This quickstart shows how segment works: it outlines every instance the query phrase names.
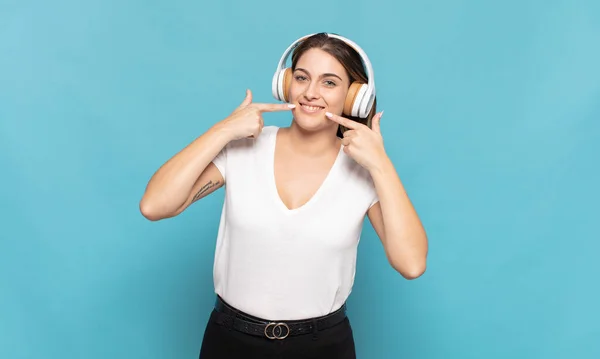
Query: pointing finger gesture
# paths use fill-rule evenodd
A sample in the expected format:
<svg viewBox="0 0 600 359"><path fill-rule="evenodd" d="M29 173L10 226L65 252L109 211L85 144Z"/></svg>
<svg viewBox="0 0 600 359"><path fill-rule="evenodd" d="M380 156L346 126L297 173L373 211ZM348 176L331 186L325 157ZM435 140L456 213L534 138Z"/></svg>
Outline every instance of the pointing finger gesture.
<svg viewBox="0 0 600 359"><path fill-rule="evenodd" d="M386 156L381 133L380 124L381 117L383 112L375 114L372 120L372 128L358 122L328 112L326 115L330 120L339 124L349 129L344 132L344 137L342 140L343 150L358 163L368 170L376 168Z"/></svg>
<svg viewBox="0 0 600 359"><path fill-rule="evenodd" d="M243 138L257 138L260 134L264 125L264 121L262 117L262 113L267 112L284 111L288 111L295 107L294 105L284 104L274 104L252 103L252 92L246 89L246 96L240 105L225 119L221 122L231 136L231 140L235 140Z"/></svg>

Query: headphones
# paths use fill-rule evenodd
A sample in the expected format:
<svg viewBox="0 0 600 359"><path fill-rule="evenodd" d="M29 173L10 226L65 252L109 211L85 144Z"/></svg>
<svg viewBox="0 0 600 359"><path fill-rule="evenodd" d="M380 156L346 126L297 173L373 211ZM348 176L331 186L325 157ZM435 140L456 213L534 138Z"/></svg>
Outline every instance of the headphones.
<svg viewBox="0 0 600 359"><path fill-rule="evenodd" d="M363 118L367 118L373 106L376 92L373 70L372 66L365 52L354 42L344 37L337 35L327 33L329 37L338 39L350 46L360 55L366 69L368 80L367 84L359 82L353 82L350 87L344 105L343 113L348 116ZM276 100L287 102L290 100L287 97L292 79L292 69L284 66L293 49L299 45L301 41L316 34L310 34L295 41L285 50L279 62L272 81L272 93Z"/></svg>

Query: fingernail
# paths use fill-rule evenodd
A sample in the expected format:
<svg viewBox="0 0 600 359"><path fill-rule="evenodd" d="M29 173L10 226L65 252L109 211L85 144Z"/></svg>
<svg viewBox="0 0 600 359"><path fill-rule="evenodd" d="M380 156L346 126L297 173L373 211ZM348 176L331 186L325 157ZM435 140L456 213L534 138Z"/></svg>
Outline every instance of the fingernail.
<svg viewBox="0 0 600 359"><path fill-rule="evenodd" d="M328 112L327 112L324 114L328 117L332 117L333 116L332 113Z"/></svg>
<svg viewBox="0 0 600 359"><path fill-rule="evenodd" d="M293 104L288 104L288 107L290 108L294 108L297 106Z"/></svg>
<svg viewBox="0 0 600 359"><path fill-rule="evenodd" d="M383 115L384 111L382 110L379 117L381 118Z"/></svg>

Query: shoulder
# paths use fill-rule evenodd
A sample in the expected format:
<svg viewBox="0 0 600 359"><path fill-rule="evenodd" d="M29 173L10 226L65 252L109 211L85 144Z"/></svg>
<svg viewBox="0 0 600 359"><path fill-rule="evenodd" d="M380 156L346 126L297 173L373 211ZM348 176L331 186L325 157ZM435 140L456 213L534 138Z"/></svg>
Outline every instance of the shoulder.
<svg viewBox="0 0 600 359"><path fill-rule="evenodd" d="M365 203L370 207L373 203L377 201L377 193L374 182L370 173L370 172L359 164L344 152L341 152L342 158L342 175L340 178L343 183L339 183L340 187L342 186L348 190L359 203Z"/></svg>
<svg viewBox="0 0 600 359"><path fill-rule="evenodd" d="M350 179L358 184L369 187L373 186L373 182L369 171L363 167L348 155L344 152L342 150L340 154L342 157L341 162L341 166L343 171L346 178Z"/></svg>
<svg viewBox="0 0 600 359"><path fill-rule="evenodd" d="M263 149L267 149L277 132L278 128L277 126L265 126L262 131L260 135L256 138L244 138L232 141L227 144L226 148L229 153L235 152L242 153L246 153Z"/></svg>
<svg viewBox="0 0 600 359"><path fill-rule="evenodd" d="M341 151L340 168L340 175L336 176L335 183L336 188L347 194L349 198L345 203L348 209L353 208L358 209L362 213L370 208L377 200L377 191L370 172L349 156L345 152Z"/></svg>
<svg viewBox="0 0 600 359"><path fill-rule="evenodd" d="M263 141L267 138L272 138L276 135L279 128L278 126L274 126L270 125L272 126L267 126L263 127L262 131L258 139L260 142L261 140Z"/></svg>

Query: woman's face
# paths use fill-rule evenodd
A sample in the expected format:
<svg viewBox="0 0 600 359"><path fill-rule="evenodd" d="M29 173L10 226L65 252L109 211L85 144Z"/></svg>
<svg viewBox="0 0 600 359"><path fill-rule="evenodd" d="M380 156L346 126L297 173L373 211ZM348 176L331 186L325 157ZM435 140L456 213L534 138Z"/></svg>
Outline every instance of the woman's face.
<svg viewBox="0 0 600 359"><path fill-rule="evenodd" d="M346 96L349 86L349 78L343 65L332 56L323 50L314 48L305 52L299 59L292 77L289 93L289 102L295 104L294 118L300 127L309 130L316 130L331 127L337 128L337 124L326 118L325 111L340 115L342 113Z"/></svg>

